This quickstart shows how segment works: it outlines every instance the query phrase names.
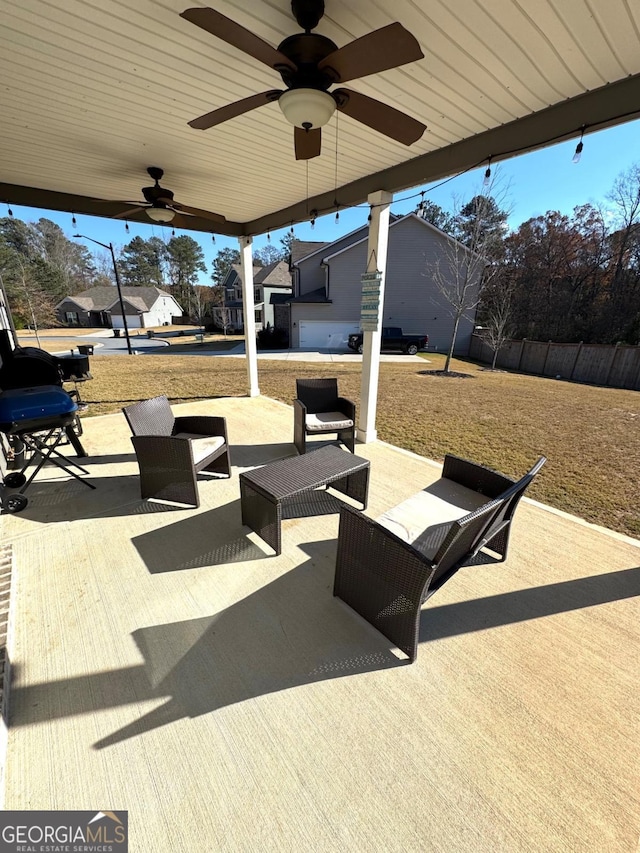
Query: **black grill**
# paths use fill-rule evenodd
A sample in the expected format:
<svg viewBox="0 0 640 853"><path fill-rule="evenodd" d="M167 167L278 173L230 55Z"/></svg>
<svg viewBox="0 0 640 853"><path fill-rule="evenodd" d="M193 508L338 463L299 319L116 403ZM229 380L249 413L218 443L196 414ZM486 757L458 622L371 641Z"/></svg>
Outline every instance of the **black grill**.
<svg viewBox="0 0 640 853"><path fill-rule="evenodd" d="M18 347L10 349L7 332L0 336L0 352L2 359L0 370L0 431L6 434L18 458L24 459L25 449L31 452L33 458L26 461L19 472L6 475L3 486L26 490L46 461L50 461L91 488L96 488L69 469L72 465L87 475L85 469L63 456L57 448L66 439L74 446L77 456L87 456L78 437L82 431L77 415L79 394L75 391L68 393L62 387L65 381L75 381L91 378L87 356L55 357L43 350L33 347ZM2 500L3 508L16 513L25 508L28 501L24 494L12 494ZM32 460L35 468L28 480L24 473Z"/></svg>

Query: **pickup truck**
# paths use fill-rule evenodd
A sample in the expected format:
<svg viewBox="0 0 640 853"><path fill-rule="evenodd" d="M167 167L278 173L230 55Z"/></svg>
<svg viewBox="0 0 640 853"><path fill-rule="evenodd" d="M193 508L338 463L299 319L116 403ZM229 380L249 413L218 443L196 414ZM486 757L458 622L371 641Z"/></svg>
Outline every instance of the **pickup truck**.
<svg viewBox="0 0 640 853"><path fill-rule="evenodd" d="M414 356L418 351L426 348L429 340L428 335L421 336L417 335L405 335L401 327L382 327L381 351L400 351ZM355 334L350 334L348 340L348 347L352 350L359 353L363 353L363 332Z"/></svg>

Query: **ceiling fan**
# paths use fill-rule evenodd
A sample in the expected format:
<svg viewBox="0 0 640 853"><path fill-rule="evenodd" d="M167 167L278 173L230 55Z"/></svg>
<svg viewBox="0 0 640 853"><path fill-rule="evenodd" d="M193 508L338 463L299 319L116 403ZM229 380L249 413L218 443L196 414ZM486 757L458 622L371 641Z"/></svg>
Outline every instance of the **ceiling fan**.
<svg viewBox="0 0 640 853"><path fill-rule="evenodd" d="M319 155L321 150L321 127L327 123L336 109L352 118L405 145L410 145L421 137L427 126L408 115L375 99L345 88L328 91L331 86L403 65L424 57L416 38L399 23L393 23L359 38L340 48L329 38L312 32L324 14L324 0L291 0L292 12L303 32L289 36L276 49L246 28L211 8L190 8L180 13L182 17L274 69L280 74L287 88L283 90L269 90L240 100L201 116L188 124L193 128L204 130L276 100L288 121L294 125L295 159L310 159Z"/></svg>
<svg viewBox="0 0 640 853"><path fill-rule="evenodd" d="M167 223L172 222L179 227L189 228L189 217L200 217L220 223L225 221L225 217L219 214L188 206L174 200L174 194L171 190L161 187L159 182L165 172L159 167L149 166L146 171L155 182L153 186L141 188L144 201L124 201L120 203L135 206L115 215L111 218L128 218L141 211L145 211L148 217L152 220L159 223Z"/></svg>

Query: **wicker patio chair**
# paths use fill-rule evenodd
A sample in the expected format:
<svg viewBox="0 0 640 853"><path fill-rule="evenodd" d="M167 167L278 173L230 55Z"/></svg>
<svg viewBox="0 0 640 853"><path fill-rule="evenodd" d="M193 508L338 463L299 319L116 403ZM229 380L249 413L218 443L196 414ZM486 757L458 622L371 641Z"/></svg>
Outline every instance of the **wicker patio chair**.
<svg viewBox="0 0 640 853"><path fill-rule="evenodd" d="M303 455L306 451L306 436L333 433L337 433L337 437L353 454L355 442L355 420L356 416L355 405L351 400L339 396L337 378L325 378L323 379L296 379L296 398L293 402L294 412L294 443L299 453Z"/></svg>
<svg viewBox="0 0 640 853"><path fill-rule="evenodd" d="M471 462L449 455L445 459L442 478L437 483L375 520L348 506L341 507L334 589L334 595L338 596L409 656L411 663L416 659L418 642L421 605L483 548L489 548L505 560L508 547L511 523L518 502L546 460L543 456L522 479L516 482L505 476ZM419 510L429 511L430 502L436 519L423 518L422 524L415 523ZM451 520L443 518L448 506Z"/></svg>
<svg viewBox="0 0 640 853"><path fill-rule="evenodd" d="M188 416L174 417L167 396L160 396L122 408L132 432L132 439L140 471L141 498L155 498L200 506L197 482L197 474L203 471L231 476L229 449L225 418L212 416Z"/></svg>

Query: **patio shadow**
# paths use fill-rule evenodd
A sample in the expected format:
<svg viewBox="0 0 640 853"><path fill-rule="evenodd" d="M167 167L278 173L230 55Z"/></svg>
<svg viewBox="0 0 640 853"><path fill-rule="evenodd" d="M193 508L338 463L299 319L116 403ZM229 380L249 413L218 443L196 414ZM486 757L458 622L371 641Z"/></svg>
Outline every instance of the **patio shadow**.
<svg viewBox="0 0 640 853"><path fill-rule="evenodd" d="M484 630L599 605L640 595L640 566L624 570L525 589L484 598L440 606L430 606L430 601L422 611L419 638L421 643L461 634Z"/></svg>
<svg viewBox="0 0 640 853"><path fill-rule="evenodd" d="M297 455L295 447L292 442L257 444L240 444L230 441L229 446L232 466L242 469L247 469L263 465L289 457Z"/></svg>
<svg viewBox="0 0 640 853"><path fill-rule="evenodd" d="M73 521L81 519L104 518L155 513L189 511L194 511L192 507L165 504L140 499L140 477L136 474L107 477L82 477L96 486L96 490L90 490L80 482L72 479L39 481L36 479L26 492L29 505L20 513L23 518L42 523Z"/></svg>
<svg viewBox="0 0 640 853"><path fill-rule="evenodd" d="M332 599L327 568L327 543L312 543L303 547L312 554L309 560L221 612L193 620L141 628L131 634L144 660L143 664L46 683L13 688L11 726L24 726L149 700L167 698L165 703L93 744L98 750L184 718L196 717L239 702L312 683L405 665L390 649L388 642Z"/></svg>
<svg viewBox="0 0 640 853"><path fill-rule="evenodd" d="M132 543L138 551L148 571L152 574L216 565L264 559L270 554L261 549L247 538L248 528L242 526L240 504L239 499L208 511L193 514L174 522L132 538Z"/></svg>
<svg viewBox="0 0 640 853"><path fill-rule="evenodd" d="M22 726L166 697L167 702L100 739L92 746L102 749L184 718L196 717L250 699L325 680L403 666L382 636L331 596L331 554L327 554L327 543L310 543L303 547L311 559L221 612L193 620L141 628L131 634L144 660L144 664L12 689L12 726ZM640 595L640 566L626 570L425 610L421 636L423 642L592 606Z"/></svg>

